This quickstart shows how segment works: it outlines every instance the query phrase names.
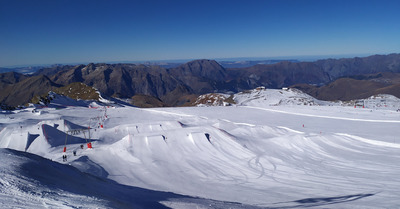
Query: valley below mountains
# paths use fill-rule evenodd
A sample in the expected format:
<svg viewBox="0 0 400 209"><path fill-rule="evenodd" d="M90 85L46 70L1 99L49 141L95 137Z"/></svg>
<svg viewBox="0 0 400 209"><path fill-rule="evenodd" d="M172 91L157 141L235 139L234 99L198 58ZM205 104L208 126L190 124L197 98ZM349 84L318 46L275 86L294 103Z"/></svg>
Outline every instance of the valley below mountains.
<svg viewBox="0 0 400 209"><path fill-rule="evenodd" d="M92 93L97 91L104 96L131 100L134 105L143 107L188 106L193 105L199 95L210 93L223 93L230 94L263 86L267 88L273 88L294 87L320 100L348 100L365 98L378 94L390 94L400 98L400 54L391 54L387 55L376 55L360 58L330 59L320 60L313 62L296 62L284 61L272 64L259 64L247 67L237 68L225 68L213 60L195 60L175 67L167 68L153 65L92 63L87 65L60 65L40 69L30 75L14 72L0 73L0 102L3 107L14 107L32 102L41 96L45 96L49 91L56 91L61 92L60 88L64 88L62 95L69 96L65 89L74 89L74 97L78 99L98 98ZM79 91L81 87L86 90Z"/></svg>

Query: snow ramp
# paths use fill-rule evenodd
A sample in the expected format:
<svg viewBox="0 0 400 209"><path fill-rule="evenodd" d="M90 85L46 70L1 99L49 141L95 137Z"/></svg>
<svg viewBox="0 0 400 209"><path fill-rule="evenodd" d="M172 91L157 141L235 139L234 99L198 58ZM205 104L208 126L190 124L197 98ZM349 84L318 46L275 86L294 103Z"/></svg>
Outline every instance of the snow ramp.
<svg viewBox="0 0 400 209"><path fill-rule="evenodd" d="M201 132L193 132L188 135L189 140L201 151L209 150L214 148L211 143L210 136L210 134Z"/></svg>
<svg viewBox="0 0 400 209"><path fill-rule="evenodd" d="M67 131L77 130L88 129L88 127L83 127L85 126L78 125L67 120L64 120L64 126L69 130Z"/></svg>
<svg viewBox="0 0 400 209"><path fill-rule="evenodd" d="M39 134L30 134L28 131L26 144L25 149L26 152L29 147L33 142L36 138L40 136Z"/></svg>
<svg viewBox="0 0 400 209"><path fill-rule="evenodd" d="M180 122L176 121L162 121L158 123L138 124L134 124L130 125L130 129L135 130L136 133L143 133L160 132L165 131L178 129L182 128L182 126Z"/></svg>
<svg viewBox="0 0 400 209"><path fill-rule="evenodd" d="M84 143L87 141L83 138L69 135L53 127L46 124L43 124L42 126L43 135L44 135L46 140L51 146L52 147L60 146L65 144L73 144ZM67 138L67 142L66 140Z"/></svg>
<svg viewBox="0 0 400 209"><path fill-rule="evenodd" d="M9 148L23 151L26 146L27 133L22 133L18 128L14 128L10 127L11 128L5 127L0 133L0 147L3 148Z"/></svg>
<svg viewBox="0 0 400 209"><path fill-rule="evenodd" d="M147 136L146 135L145 140L148 150L146 151L148 151L147 155L151 156L149 157L155 160L161 160L169 156L169 151L166 140L167 140L165 136L163 135L150 135L152 136ZM134 149L137 151L139 151L140 150ZM139 140L141 139L139 138L138 138ZM134 143L135 145L135 140Z"/></svg>

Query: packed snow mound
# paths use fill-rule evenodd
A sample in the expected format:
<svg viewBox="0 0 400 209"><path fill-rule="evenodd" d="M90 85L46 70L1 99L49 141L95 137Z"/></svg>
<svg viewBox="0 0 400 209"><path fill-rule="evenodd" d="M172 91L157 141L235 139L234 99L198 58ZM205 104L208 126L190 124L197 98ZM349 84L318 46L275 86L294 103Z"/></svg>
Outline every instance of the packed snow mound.
<svg viewBox="0 0 400 209"><path fill-rule="evenodd" d="M41 123L33 125L25 125L20 124L19 126L8 126L4 128L0 131L0 148L8 148L23 151L28 151L33 152L37 154L44 152L48 152L49 145L44 138L41 131Z"/></svg>
<svg viewBox="0 0 400 209"><path fill-rule="evenodd" d="M0 206L8 208L80 208L83 206L86 208L168 208L164 205L180 205L184 208L191 206L203 208L209 205L228 205L220 202L189 197L166 192L153 191L130 186L120 185L113 181L93 176L82 172L71 166L58 163L29 153L8 149L0 148L0 159L2 159L0 166ZM235 208L243 208L234 204L230 204Z"/></svg>
<svg viewBox="0 0 400 209"><path fill-rule="evenodd" d="M44 120L37 123L35 119L31 119L31 124L14 121L19 124L10 125L5 127L1 129L0 134L0 147L13 149L21 151L26 151L40 155L44 155L44 154L49 152L49 148L63 144L64 145L66 136L65 133L59 130L62 120L57 119L53 120ZM22 110L15 114L23 114L27 116L32 116L29 111L23 112ZM44 118L55 116L52 114L48 114L44 115L40 116ZM75 142L77 137L69 136L72 140L68 143ZM36 115L33 117L37 117ZM45 133L49 135L45 135Z"/></svg>
<svg viewBox="0 0 400 209"><path fill-rule="evenodd" d="M167 191L174 187L179 189L171 191L179 193L191 194L195 195L200 193L203 195L207 195L206 189L199 191L204 181L209 181L210 185L215 184L214 177L220 182L228 183L233 179L240 178L241 174L247 167L247 161L243 159L249 159L253 156L247 149L237 142L227 134L216 128L212 127L203 127L189 126L176 129L165 129L161 131L150 131L131 134L112 144L105 148L107 156L93 156L93 160L99 163L106 170L111 171L110 178L124 184L130 185L133 181L138 186L146 188ZM251 171L245 175L259 175L256 171ZM213 196L204 196L211 199ZM145 172L135 172L141 170ZM135 126L130 128L134 130ZM123 165L131 165L128 167Z"/></svg>
<svg viewBox="0 0 400 209"><path fill-rule="evenodd" d="M253 106L268 106L291 105L303 105L307 106L324 105L332 105L334 102L329 102L318 100L309 95L304 93L299 90L290 88L276 89L267 89L264 87L260 87L255 89L247 91L242 92L234 95L234 100L238 105Z"/></svg>

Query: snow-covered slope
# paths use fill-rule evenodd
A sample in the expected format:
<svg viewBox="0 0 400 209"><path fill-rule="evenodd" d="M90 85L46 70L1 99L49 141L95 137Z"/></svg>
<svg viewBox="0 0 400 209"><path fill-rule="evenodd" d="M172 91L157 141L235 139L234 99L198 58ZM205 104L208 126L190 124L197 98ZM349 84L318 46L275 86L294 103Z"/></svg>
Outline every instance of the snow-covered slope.
<svg viewBox="0 0 400 209"><path fill-rule="evenodd" d="M101 178L82 172L71 166L62 164L28 153L8 149L0 148L0 159L2 159L0 166L0 207L3 208L168 208L167 205L173 205L184 208L205 208L211 205L219 207L224 206L229 206L233 208L238 208L247 207L244 205L238 205L226 202L221 202L190 197L171 193L148 190L136 187L127 186L119 184L111 180ZM86 165L91 162L85 161ZM248 208L256 208L254 207L248 206Z"/></svg>
<svg viewBox="0 0 400 209"><path fill-rule="evenodd" d="M39 207L41 202L56 207L146 207L150 207L195 208L255 208L259 207L278 208L326 207L331 208L394 208L399 205L400 185L398 180L400 153L400 113L390 109L355 108L351 106L298 105L288 102L283 106L279 95L297 96L298 92L281 90L271 91L258 90L251 93L260 98L248 100L243 94L234 99L240 104L229 107L200 107L143 109L128 107L104 108L68 107L61 109L47 108L45 113L39 115L27 110L0 115L0 147L24 151L29 138L36 137L26 151L40 156L3 149L0 155L8 163L1 166L1 172L7 174L0 183L0 206L11 207L20 204L22 208ZM67 136L64 132L91 126L86 131L74 132L74 136ZM56 144L48 142L49 138L62 141ZM32 182L33 187L22 188L28 182ZM60 178L72 183L57 183ZM10 199L14 194L20 194L21 198ZM67 162L63 162L62 154L67 154ZM87 142L92 142L93 149L87 148ZM260 103L271 98L269 103ZM29 199L32 191L35 198ZM29 200L22 202L23 197ZM105 188L113 188L107 192Z"/></svg>
<svg viewBox="0 0 400 209"><path fill-rule="evenodd" d="M315 105L332 105L334 102L329 102L318 100L304 93L299 90L290 88L280 89L267 89L263 87L260 87L255 89L239 93L234 95L234 100L238 105L255 106L261 106L294 105L306 105L310 106Z"/></svg>
<svg viewBox="0 0 400 209"><path fill-rule="evenodd" d="M374 109L389 109L393 110L400 111L400 99L394 96L385 94L381 94L379 95L375 95L363 100L359 100L355 102L360 105L364 105L365 108Z"/></svg>
<svg viewBox="0 0 400 209"><path fill-rule="evenodd" d="M300 91L301 90L287 88L281 89L267 89L263 87L260 87L255 89L241 92L233 95L224 94L218 93L214 93L202 95L198 97L194 105L203 107L206 106L228 106L233 104L237 105L250 106L260 106L297 105L304 105L308 106L317 105L340 105L341 103L322 101L314 98Z"/></svg>
<svg viewBox="0 0 400 209"><path fill-rule="evenodd" d="M281 106L293 106L297 107L302 106L347 106L372 109L400 110L400 99L391 95L376 95L366 99L362 99L343 102L341 101L325 101L319 100L294 88L272 89L267 89L263 87L260 87L255 89L241 92L233 95L215 93L202 95L198 97L194 105L202 107L207 106L227 106L232 105L260 107Z"/></svg>

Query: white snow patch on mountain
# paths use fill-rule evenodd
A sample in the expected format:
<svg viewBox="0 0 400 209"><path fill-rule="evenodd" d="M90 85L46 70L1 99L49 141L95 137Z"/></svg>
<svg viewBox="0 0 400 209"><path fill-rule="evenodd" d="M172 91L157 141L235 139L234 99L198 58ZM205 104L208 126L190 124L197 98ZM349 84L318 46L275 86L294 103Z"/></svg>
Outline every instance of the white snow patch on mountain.
<svg viewBox="0 0 400 209"><path fill-rule="evenodd" d="M333 105L338 103L329 102L318 100L304 93L299 90L291 88L275 89L267 89L264 87L260 87L253 90L245 91L234 95L235 102L239 105L252 106L267 106L290 105L304 105L308 106L319 105Z"/></svg>

